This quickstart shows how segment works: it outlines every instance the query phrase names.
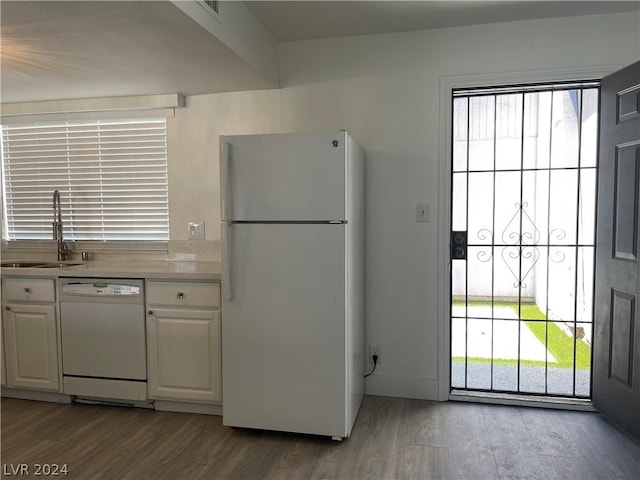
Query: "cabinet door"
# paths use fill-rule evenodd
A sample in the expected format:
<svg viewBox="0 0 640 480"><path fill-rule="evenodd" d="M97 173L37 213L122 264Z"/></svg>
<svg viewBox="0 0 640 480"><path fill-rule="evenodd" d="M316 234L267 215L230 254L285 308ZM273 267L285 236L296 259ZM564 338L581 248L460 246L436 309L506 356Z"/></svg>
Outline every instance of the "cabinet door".
<svg viewBox="0 0 640 480"><path fill-rule="evenodd" d="M5 349L7 385L11 387L53 391L59 391L58 347L56 329L56 312L54 305L8 304L3 314L3 333L5 337Z"/></svg>
<svg viewBox="0 0 640 480"><path fill-rule="evenodd" d="M220 311L187 309L151 309L147 317L148 363L149 398L201 401L220 401Z"/></svg>

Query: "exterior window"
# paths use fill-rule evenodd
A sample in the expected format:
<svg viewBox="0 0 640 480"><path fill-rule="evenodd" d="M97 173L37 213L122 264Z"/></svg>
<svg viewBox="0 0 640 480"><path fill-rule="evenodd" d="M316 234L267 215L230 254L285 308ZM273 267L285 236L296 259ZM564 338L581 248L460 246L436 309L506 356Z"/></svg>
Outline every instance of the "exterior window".
<svg viewBox="0 0 640 480"><path fill-rule="evenodd" d="M2 167L4 222L4 240L39 240L52 238L52 194L58 189L61 197L65 240L88 240L169 241L166 118L143 119L68 121L63 122L3 125L1 129L2 139Z"/></svg>

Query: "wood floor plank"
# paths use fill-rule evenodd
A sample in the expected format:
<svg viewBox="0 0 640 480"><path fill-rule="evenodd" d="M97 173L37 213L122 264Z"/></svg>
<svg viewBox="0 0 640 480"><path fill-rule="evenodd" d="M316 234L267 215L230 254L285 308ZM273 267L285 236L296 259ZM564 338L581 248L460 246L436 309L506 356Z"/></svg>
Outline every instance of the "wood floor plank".
<svg viewBox="0 0 640 480"><path fill-rule="evenodd" d="M267 432L246 430L242 432L242 436L238 441L234 442L235 446L231 453L230 457L217 469L216 478L225 479L250 480L258 478L263 479L269 470L280 448L281 441L281 434L274 432Z"/></svg>
<svg viewBox="0 0 640 480"><path fill-rule="evenodd" d="M393 454L395 450L388 447L397 443L401 424L406 416L407 401L403 399L376 397L369 397L367 408L363 409L364 415L358 419L359 427L355 433L356 441L360 441L360 448L355 456L351 472L346 472L354 478L357 474L361 479L375 479L386 478L386 474L394 461Z"/></svg>
<svg viewBox="0 0 640 480"><path fill-rule="evenodd" d="M529 447L533 441L531 433L523 417L523 409L518 407L494 405L485 405L482 408L491 445L494 449L498 447L521 448Z"/></svg>
<svg viewBox="0 0 640 480"><path fill-rule="evenodd" d="M510 447L507 445L502 445L494 448L494 452L500 480L536 480L540 479L551 480L560 480L553 463L548 461L530 450L524 450L519 446ZM569 477L565 480L571 479L582 480L578 477Z"/></svg>
<svg viewBox="0 0 640 480"><path fill-rule="evenodd" d="M635 480L640 478L640 442L633 439L627 434L613 425L598 413L588 412L563 412L562 417L567 428L575 441L581 456L584 460L593 470L602 472L602 478L629 478Z"/></svg>
<svg viewBox="0 0 640 480"><path fill-rule="evenodd" d="M404 422L403 434L405 435L409 443L417 445L434 446L448 446L451 439L445 432L446 413L440 402L428 402L416 400L410 400L408 404L408 410Z"/></svg>
<svg viewBox="0 0 640 480"><path fill-rule="evenodd" d="M289 435L283 437L282 442L273 462L264 476L265 479L274 480L282 480L300 478L310 478L319 461L319 457L323 449L323 445L317 441L315 437L305 436Z"/></svg>
<svg viewBox="0 0 640 480"><path fill-rule="evenodd" d="M358 445L363 441L356 436L340 443L332 441L323 444L317 461L314 466L308 478L312 480L322 480L348 478L346 473L351 471L355 456L354 454L358 449Z"/></svg>
<svg viewBox="0 0 640 480"><path fill-rule="evenodd" d="M555 410L540 408L525 408L520 410L520 414L529 433L530 445L531 450L540 455L559 457L580 457L580 451L576 442L566 425L564 419L562 412Z"/></svg>
<svg viewBox="0 0 640 480"><path fill-rule="evenodd" d="M254 480L369 479L401 480L422 479L541 479L585 480L616 479L638 480L640 476L640 445L598 415L579 412L556 412L514 407L447 402L438 402L366 396L351 437L341 442L314 436L231 428L223 426L220 417L105 406L35 402L2 398L0 403L2 464L11 465L45 463L67 463L69 468L69 479L107 480L248 479Z"/></svg>

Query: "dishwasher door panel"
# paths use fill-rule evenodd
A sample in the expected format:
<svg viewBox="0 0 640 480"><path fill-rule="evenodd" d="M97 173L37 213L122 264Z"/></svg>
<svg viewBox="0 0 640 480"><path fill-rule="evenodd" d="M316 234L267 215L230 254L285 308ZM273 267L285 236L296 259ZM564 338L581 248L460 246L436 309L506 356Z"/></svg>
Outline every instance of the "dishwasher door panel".
<svg viewBox="0 0 640 480"><path fill-rule="evenodd" d="M146 380L146 343L144 305L107 303L101 304L90 302L61 302L61 318L63 373L65 375L120 379Z"/></svg>

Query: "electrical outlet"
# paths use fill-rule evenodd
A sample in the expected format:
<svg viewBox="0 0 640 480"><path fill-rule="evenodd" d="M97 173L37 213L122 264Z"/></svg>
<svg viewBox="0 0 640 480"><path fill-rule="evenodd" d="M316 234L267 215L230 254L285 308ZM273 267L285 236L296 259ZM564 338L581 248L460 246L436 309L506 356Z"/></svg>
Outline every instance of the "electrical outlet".
<svg viewBox="0 0 640 480"><path fill-rule="evenodd" d="M381 364L381 347L379 346L375 346L369 345L369 361L372 365L374 363L373 358L374 355L377 355L377 364Z"/></svg>
<svg viewBox="0 0 640 480"><path fill-rule="evenodd" d="M205 240L205 227L204 222L189 221L188 224L188 240Z"/></svg>

